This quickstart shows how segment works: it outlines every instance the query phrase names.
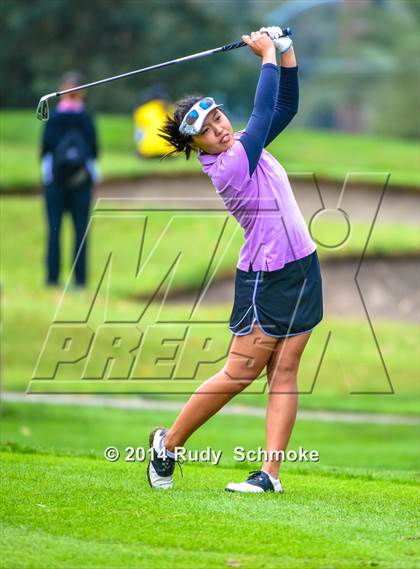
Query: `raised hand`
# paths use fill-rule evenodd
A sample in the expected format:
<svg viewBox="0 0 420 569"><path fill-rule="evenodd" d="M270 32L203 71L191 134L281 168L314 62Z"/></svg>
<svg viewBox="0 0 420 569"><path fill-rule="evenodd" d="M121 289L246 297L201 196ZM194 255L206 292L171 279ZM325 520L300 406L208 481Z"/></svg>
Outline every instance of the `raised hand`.
<svg viewBox="0 0 420 569"><path fill-rule="evenodd" d="M268 27L264 27L260 28L259 32L267 34L273 42L277 50L282 54L289 50L293 43L292 39L288 36L283 36L282 28L275 26L270 26Z"/></svg>
<svg viewBox="0 0 420 569"><path fill-rule="evenodd" d="M258 31L252 33L249 35L243 35L242 39L251 49L254 53L256 55L263 58L269 57L273 55L275 56L275 46L273 42L267 33L263 33Z"/></svg>

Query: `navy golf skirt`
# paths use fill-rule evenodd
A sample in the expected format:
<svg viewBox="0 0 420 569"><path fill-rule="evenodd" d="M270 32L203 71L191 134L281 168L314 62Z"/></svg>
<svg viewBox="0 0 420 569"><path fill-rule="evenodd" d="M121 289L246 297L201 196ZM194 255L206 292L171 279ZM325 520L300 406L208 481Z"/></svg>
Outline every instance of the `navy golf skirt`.
<svg viewBox="0 0 420 569"><path fill-rule="evenodd" d="M230 320L230 329L234 335L246 335L251 333L256 323L265 334L275 337L284 337L296 335L312 330L323 318L323 299L322 280L318 256L316 250L308 256L288 263L281 269L269 272L265 271L244 271L237 268L235 284L235 298Z"/></svg>

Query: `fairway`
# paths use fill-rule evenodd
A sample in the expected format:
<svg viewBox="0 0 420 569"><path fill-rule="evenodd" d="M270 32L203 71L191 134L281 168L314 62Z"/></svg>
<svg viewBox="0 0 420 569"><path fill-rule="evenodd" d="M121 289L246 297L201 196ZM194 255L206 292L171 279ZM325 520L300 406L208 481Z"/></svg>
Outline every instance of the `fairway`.
<svg viewBox="0 0 420 569"><path fill-rule="evenodd" d="M363 567L371 565L382 567L415 567L416 545L416 520L413 505L420 497L419 489L404 481L372 480L363 476L290 474L284 478L290 489L282 496L240 496L224 493L222 489L226 482L238 479L238 471L222 468L205 471L198 467L185 467L185 478L177 490L159 494L149 488L144 476L144 467L106 464L97 460L18 454L3 456L3 472L10 483L2 485L7 493L5 504L9 511L2 516L6 523L3 533L3 561L8 561L8 567L162 567L271 567ZM12 481L19 481L20 489L17 495L12 492Z"/></svg>
<svg viewBox="0 0 420 569"><path fill-rule="evenodd" d="M186 447L200 449L208 446L225 451L219 465L185 464L183 479L177 467L175 489L161 493L150 490L145 475L146 463L107 463L101 454L106 446L112 444L123 450L127 444L145 446L149 429L157 424L166 424L174 418L174 414L20 404L5 404L2 434L2 477L3 561L7 567L49 568L62 567L165 567L326 568L353 568L371 566L383 568L415 568L418 549L415 505L420 496L416 479L416 428L406 426L325 424L301 421L297 425L290 447L319 448L320 463L286 464L282 478L286 493L282 495L243 496L224 493L226 482L240 480L257 465L233 463L231 450L235 444L254 449L263 440L263 419L217 416L194 435ZM330 439L332 430L335 434L333 446Z"/></svg>

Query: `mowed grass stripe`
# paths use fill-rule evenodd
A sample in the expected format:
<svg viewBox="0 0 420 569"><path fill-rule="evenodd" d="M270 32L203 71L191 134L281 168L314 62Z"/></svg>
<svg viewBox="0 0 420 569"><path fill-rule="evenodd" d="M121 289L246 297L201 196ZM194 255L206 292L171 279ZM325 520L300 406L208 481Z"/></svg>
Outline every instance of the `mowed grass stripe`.
<svg viewBox="0 0 420 569"><path fill-rule="evenodd" d="M162 545L149 546L142 543L140 539L135 545L126 543L121 544L113 542L105 541L99 535L96 540L83 538L79 539L42 531L23 531L19 528L2 524L1 529L4 542L2 546L3 558L7 560L8 568L18 568L39 569L40 558L44 569L55 569L81 567L86 568L131 567L148 569L152 566L158 568L177 567L189 569L224 566L226 555L219 555L209 551L189 551L184 549ZM19 543L19 551L15 549L14 543ZM36 543L36 553L34 556L34 543ZM203 557L205 553L205 561L203 566Z"/></svg>
<svg viewBox="0 0 420 569"><path fill-rule="evenodd" d="M4 454L2 471L4 496L2 517L7 528L14 528L14 546L7 556L13 564L21 543L28 543L26 532L41 532L44 543L48 545L48 558L35 541L27 550L25 566L48 566L50 555L65 567L74 561L74 557L69 558L69 550L61 552L61 539L74 539L93 547L104 567L150 567L151 560L158 567L168 567L167 551L173 559L172 567L185 567L184 552L188 563L194 566L193 552L201 554L199 567L223 566L232 558L245 567L360 567L377 564L381 567L414 567L415 557L416 514L414 504L420 498L418 488L396 482L323 477L320 473L311 476L289 473L283 478L287 490L286 495L240 496L224 493L223 488L227 481L238 479L239 471L232 469L205 469L189 466L185 467L185 477L174 491L161 493L153 491L148 487L144 474L144 466L123 463L112 464L90 459L14 454ZM135 552L139 544L143 560L137 555L121 557L121 545ZM83 567L92 566L84 560ZM75 555L81 560L80 550Z"/></svg>

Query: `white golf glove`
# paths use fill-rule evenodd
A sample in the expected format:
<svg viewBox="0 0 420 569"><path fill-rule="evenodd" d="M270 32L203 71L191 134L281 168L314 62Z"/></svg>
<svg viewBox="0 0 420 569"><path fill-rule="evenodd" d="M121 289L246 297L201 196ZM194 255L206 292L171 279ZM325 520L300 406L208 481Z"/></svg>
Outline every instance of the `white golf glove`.
<svg viewBox="0 0 420 569"><path fill-rule="evenodd" d="M282 36L282 28L275 26L271 26L267 27L263 27L258 31L267 33L274 44L277 50L282 54L286 52L293 44L292 39L288 36Z"/></svg>

